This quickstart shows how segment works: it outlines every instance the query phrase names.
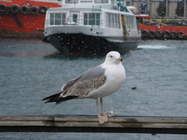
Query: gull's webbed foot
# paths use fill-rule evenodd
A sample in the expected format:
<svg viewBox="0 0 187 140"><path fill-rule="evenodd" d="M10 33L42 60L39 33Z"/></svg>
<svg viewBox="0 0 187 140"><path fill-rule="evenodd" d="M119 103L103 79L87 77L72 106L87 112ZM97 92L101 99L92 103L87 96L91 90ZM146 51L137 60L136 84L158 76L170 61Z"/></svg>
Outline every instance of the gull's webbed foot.
<svg viewBox="0 0 187 140"><path fill-rule="evenodd" d="M98 114L99 123L101 124L105 124L103 123L108 122L108 115L106 114L102 115Z"/></svg>

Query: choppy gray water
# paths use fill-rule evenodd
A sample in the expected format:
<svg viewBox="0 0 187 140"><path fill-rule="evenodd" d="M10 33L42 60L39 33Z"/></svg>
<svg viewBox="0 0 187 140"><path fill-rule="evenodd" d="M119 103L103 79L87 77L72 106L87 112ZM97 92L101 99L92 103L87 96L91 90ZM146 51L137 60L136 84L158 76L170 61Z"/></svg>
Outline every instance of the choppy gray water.
<svg viewBox="0 0 187 140"><path fill-rule="evenodd" d="M26 40L0 39L0 115L42 115L65 114L84 114L95 115L96 113L95 101L90 99L80 100L74 100L63 103L57 106L53 104L45 104L40 100L47 96L55 93L59 91L63 83L70 79L74 78L90 67L97 65L103 62L104 56L69 58L60 55L51 45L43 43L38 40ZM127 78L122 88L112 95L105 98L104 99L105 110L112 111L117 115L142 116L183 116L187 117L187 41L163 41L153 40L151 41L144 41L139 45L139 49L122 55L127 74ZM133 140L186 140L187 136L183 135L159 135L153 136L149 134L116 134L70 133L0 133L0 139L18 139L16 140L25 139L60 140L65 139L88 140L96 140L115 139L122 140L126 139ZM132 90L131 87L137 87L137 90Z"/></svg>

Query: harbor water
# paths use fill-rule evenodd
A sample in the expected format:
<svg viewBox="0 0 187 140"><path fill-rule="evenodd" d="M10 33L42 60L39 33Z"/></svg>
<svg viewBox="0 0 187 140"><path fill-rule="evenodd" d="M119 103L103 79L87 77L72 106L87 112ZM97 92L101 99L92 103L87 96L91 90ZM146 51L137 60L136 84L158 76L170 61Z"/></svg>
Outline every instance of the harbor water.
<svg viewBox="0 0 187 140"><path fill-rule="evenodd" d="M0 39L0 116L37 115L79 114L80 115L96 115L96 108L95 101L90 99L68 101L58 105L52 104L45 104L42 102L42 98L56 93L60 91L62 85L69 80L75 78L84 71L91 67L101 64L104 60L105 56L79 57L69 58L59 54L51 45L46 44L39 40L7 39ZM116 93L104 98L104 102L105 110L112 112L117 115L134 116L168 116L187 117L187 41L173 40L147 40L140 43L137 50L131 51L122 55L124 65L126 69L127 77L125 82L121 88ZM187 135L168 135L134 134L95 133L8 133L0 133L0 140L33 140L37 139L46 140L68 140L72 139L79 140L112 140L114 139L121 140L187 140Z"/></svg>

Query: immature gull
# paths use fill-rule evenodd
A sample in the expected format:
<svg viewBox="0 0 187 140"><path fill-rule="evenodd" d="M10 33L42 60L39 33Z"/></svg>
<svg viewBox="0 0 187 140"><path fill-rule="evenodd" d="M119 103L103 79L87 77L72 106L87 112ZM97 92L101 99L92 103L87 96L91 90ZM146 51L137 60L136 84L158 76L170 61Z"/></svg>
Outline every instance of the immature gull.
<svg viewBox="0 0 187 140"><path fill-rule="evenodd" d="M126 76L125 69L122 64L122 60L121 56L118 52L114 51L110 51L106 56L104 63L95 67L89 69L83 73L77 78L69 81L61 87L61 92L58 93L42 99L47 101L44 103L55 102L58 104L65 101L73 99L80 99L87 98L96 99L97 111L98 117L100 124L102 124L107 121L108 121L108 115L104 113L103 101L102 98L111 94L118 90L124 82ZM101 116L99 111L101 106L102 114ZM98 100L100 100L100 106L99 108L99 104Z"/></svg>

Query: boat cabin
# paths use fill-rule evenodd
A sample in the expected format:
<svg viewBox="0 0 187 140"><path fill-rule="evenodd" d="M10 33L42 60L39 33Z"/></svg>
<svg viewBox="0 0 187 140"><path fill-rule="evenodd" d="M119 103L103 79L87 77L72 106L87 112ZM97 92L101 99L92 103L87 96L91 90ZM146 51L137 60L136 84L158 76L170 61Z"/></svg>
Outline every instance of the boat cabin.
<svg viewBox="0 0 187 140"><path fill-rule="evenodd" d="M59 26L58 30L55 30L56 34L58 31L66 33L75 33L80 32L80 33L84 33L88 35L94 35L92 32L86 32L86 28L85 27L89 28L89 31L96 29L102 30L103 29L104 30L99 33L95 34L95 35L108 36L127 36L128 34L131 36L137 36L139 35L137 31L138 27L137 26L136 17L131 12L130 13L126 7L126 2L122 0L62 0L62 7L60 8L52 8L47 11L45 24L45 28L56 27ZM84 27L84 29L82 28L72 31L68 30L67 32L66 31L67 28L60 31L61 26L71 26ZM53 32L49 31L51 32L45 32L45 35L48 35ZM54 28L53 29L54 32Z"/></svg>

